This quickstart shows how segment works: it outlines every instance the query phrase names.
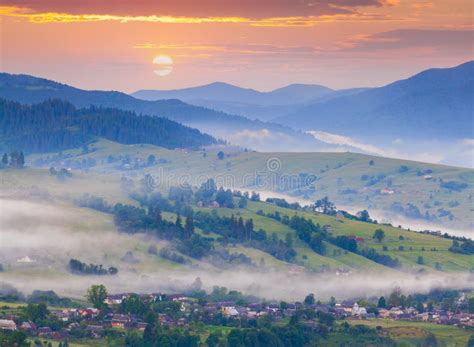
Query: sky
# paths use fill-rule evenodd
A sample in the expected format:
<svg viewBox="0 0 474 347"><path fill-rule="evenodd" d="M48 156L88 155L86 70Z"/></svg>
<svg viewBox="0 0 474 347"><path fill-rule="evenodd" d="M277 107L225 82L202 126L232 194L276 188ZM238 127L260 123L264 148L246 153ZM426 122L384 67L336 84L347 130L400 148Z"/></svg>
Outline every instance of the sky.
<svg viewBox="0 0 474 347"><path fill-rule="evenodd" d="M471 0L192 0L1 0L0 5L0 69L5 72L30 74L51 79L86 89L100 89L132 92L141 89L175 89L220 81L265 91L293 83L321 84L336 89L367 86L380 86L432 67L449 67L474 59L474 6Z"/></svg>

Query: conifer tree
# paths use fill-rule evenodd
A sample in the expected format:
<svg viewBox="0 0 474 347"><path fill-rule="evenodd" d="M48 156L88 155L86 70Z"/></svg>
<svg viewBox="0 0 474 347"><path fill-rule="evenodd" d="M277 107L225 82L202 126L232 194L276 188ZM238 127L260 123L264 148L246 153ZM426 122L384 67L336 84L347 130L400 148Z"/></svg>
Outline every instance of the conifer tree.
<svg viewBox="0 0 474 347"><path fill-rule="evenodd" d="M187 216L185 221L185 225L184 229L185 233L185 238L190 238L194 232L194 222L192 217L191 216Z"/></svg>
<svg viewBox="0 0 474 347"><path fill-rule="evenodd" d="M175 226L180 229L182 229L182 222L180 214L178 212L177 217L175 222Z"/></svg>

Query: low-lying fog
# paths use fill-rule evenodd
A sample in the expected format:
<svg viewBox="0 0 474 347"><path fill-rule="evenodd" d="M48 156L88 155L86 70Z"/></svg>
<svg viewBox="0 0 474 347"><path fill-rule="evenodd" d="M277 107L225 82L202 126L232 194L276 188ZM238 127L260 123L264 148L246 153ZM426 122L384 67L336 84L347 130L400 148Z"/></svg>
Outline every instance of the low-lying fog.
<svg viewBox="0 0 474 347"><path fill-rule="evenodd" d="M473 154L474 148L474 140L470 138L461 138L449 140L419 140L415 138L378 136L374 133L369 137L356 138L334 133L330 133L317 130L303 132L295 131L283 127L279 130L263 128L234 130L230 128L225 129L207 124L189 124L204 132L212 134L233 144L263 152L346 152L350 152L381 156L389 158L412 160L436 164L442 164L470 168L474 168Z"/></svg>
<svg viewBox="0 0 474 347"><path fill-rule="evenodd" d="M273 271L260 272L241 269L233 271L225 271L217 272L194 270L185 272L177 271L162 271L158 270L153 273L136 274L132 273L122 273L114 277L74 276L70 276L48 280L39 276L27 279L23 276L7 275L0 275L1 282L12 285L21 291L27 293L34 289L53 290L64 295L76 297L83 296L90 285L100 283L106 285L110 293L133 292L145 293L158 292L176 293L190 288L197 277L201 279L204 289L209 291L214 286L222 286L232 290L237 290L263 298L268 299L296 301L301 300L309 293L314 293L318 299L327 300L332 296L338 299L365 298L389 294L395 287L400 287L404 293L425 293L434 288L467 289L474 289L474 276L470 274L411 275L407 274L356 274L339 277L334 275L320 274L308 274L290 275L286 273Z"/></svg>
<svg viewBox="0 0 474 347"><path fill-rule="evenodd" d="M418 275L401 273L390 269L385 273L353 273L345 275L307 273L295 271L291 272L251 268L240 268L233 270L207 270L201 267L182 270L173 270L159 266L157 261L153 267L132 266L121 261L119 257L132 248L134 243L158 242L154 240L147 240L140 236L123 235L113 230L113 226L108 216L90 210L58 205L0 199L0 262L4 267L4 272L0 273L0 284L9 284L26 293L35 289L52 290L67 296L83 296L87 288L92 284L103 283L108 287L110 292L155 292L159 291L170 292L182 291L189 287L197 277L201 278L204 288L208 290L217 285L270 299L300 300L311 291L320 299L327 299L332 296L339 299L386 294L396 287L401 287L404 292L425 292L435 287L450 288L474 288L473 274L464 273L452 274L430 274ZM66 268L69 259L74 256L87 263L101 263L105 266L118 266L119 274L115 276L81 276L69 274ZM136 254L145 263L144 257L154 257L147 254ZM29 257L30 262L20 261L24 257Z"/></svg>

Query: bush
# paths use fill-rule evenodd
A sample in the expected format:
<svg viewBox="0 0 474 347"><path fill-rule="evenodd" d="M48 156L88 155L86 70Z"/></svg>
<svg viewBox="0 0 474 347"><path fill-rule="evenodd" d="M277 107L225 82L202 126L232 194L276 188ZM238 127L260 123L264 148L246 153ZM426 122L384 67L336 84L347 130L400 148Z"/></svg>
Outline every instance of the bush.
<svg viewBox="0 0 474 347"><path fill-rule="evenodd" d="M474 241L470 240L467 240L461 244L456 240L453 240L453 244L452 245L449 249L449 251L456 253L465 254L474 254Z"/></svg>
<svg viewBox="0 0 474 347"><path fill-rule="evenodd" d="M458 191L459 192L467 188L468 186L468 184L461 182L453 181L449 181L447 182L442 182L440 183L440 187L443 188L450 190Z"/></svg>
<svg viewBox="0 0 474 347"><path fill-rule="evenodd" d="M159 253L160 257L167 260L181 264L186 264L188 261L182 256L177 253L166 247L165 247L161 249Z"/></svg>

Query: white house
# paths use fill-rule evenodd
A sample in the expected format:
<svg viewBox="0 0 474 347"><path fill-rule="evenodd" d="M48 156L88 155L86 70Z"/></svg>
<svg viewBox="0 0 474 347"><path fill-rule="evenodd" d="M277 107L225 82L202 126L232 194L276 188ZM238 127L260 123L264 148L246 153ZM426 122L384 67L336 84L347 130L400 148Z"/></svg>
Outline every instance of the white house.
<svg viewBox="0 0 474 347"><path fill-rule="evenodd" d="M354 316L363 316L367 315L367 313L366 308L362 307L359 307L359 306L357 302L355 302L352 309L351 315Z"/></svg>
<svg viewBox="0 0 474 347"><path fill-rule="evenodd" d="M15 322L13 320L1 319L0 320L0 329L3 330L8 330L15 331L17 330L17 326Z"/></svg>

